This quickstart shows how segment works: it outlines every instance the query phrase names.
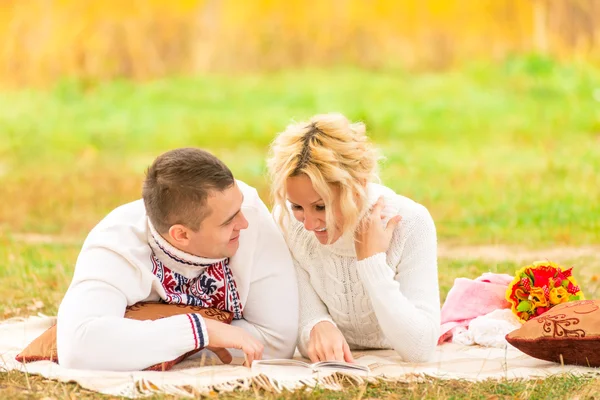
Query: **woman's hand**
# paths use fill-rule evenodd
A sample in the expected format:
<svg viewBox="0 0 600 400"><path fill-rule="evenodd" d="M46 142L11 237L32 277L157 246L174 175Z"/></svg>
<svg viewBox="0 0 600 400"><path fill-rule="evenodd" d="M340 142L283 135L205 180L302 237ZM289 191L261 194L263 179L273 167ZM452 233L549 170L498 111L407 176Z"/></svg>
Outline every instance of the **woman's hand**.
<svg viewBox="0 0 600 400"><path fill-rule="evenodd" d="M358 261L365 259L382 252L386 252L389 247L394 230L402 218L399 214L390 219L385 227L383 225L381 221L384 217L381 214L384 204L383 197L380 197L372 209L370 215L366 216L364 221L360 224L356 235L355 246Z"/></svg>
<svg viewBox="0 0 600 400"><path fill-rule="evenodd" d="M310 338L307 351L309 357L312 362L325 361L338 361L355 362L350 350L348 344L343 335L337 327L328 321L323 321L316 324L312 329L310 334Z"/></svg>

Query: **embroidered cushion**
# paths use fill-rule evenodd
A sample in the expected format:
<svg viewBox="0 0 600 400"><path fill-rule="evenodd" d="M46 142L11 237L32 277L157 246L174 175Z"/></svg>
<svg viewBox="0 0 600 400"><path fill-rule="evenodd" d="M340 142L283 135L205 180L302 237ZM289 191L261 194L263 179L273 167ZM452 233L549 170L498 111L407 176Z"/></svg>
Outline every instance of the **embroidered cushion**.
<svg viewBox="0 0 600 400"><path fill-rule="evenodd" d="M535 358L560 363L596 367L600 367L600 300L581 300L564 303L556 306L543 314L528 321L519 328L506 336L507 341L521 351Z"/></svg>
<svg viewBox="0 0 600 400"><path fill-rule="evenodd" d="M137 320L155 320L171 316L183 314L194 313L200 314L205 318L216 320L225 323L230 324L233 318L232 313L214 308L206 308L176 304L154 303L149 302L147 303L138 303L128 307L125 314L125 318ZM56 324L35 339L22 351L14 358L18 361L23 363L36 361L47 360L58 362L56 343ZM164 371L170 369L177 363L182 361L189 356L201 350L202 349L196 349L185 354L175 359L156 364L145 369L146 370Z"/></svg>

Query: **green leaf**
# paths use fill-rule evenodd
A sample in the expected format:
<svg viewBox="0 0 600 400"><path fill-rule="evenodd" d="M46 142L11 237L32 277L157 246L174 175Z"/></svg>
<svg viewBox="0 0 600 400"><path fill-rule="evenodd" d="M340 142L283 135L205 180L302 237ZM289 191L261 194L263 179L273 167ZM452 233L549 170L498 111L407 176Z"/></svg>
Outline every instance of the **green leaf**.
<svg viewBox="0 0 600 400"><path fill-rule="evenodd" d="M531 303L528 301L523 301L518 304L517 309L520 312L526 312L530 310L531 310Z"/></svg>
<svg viewBox="0 0 600 400"><path fill-rule="evenodd" d="M578 295L572 295L569 297L569 301L573 301L580 300L580 296Z"/></svg>
<svg viewBox="0 0 600 400"><path fill-rule="evenodd" d="M569 280L568 279L564 279L562 282L562 287L567 288L569 283Z"/></svg>
<svg viewBox="0 0 600 400"><path fill-rule="evenodd" d="M530 280L530 282L533 286L534 281L534 277L533 272L529 272L531 273L527 274L527 276Z"/></svg>

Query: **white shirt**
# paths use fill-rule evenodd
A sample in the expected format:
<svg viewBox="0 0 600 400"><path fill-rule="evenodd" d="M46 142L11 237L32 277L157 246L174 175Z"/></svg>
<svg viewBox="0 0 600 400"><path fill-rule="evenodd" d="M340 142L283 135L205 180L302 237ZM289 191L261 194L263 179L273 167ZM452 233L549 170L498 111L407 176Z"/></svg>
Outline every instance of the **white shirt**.
<svg viewBox="0 0 600 400"><path fill-rule="evenodd" d="M172 360L189 351L206 346L210 342L203 319L197 314L180 315L153 321L137 321L123 318L127 306L144 301L158 301L165 298L165 291L159 279L152 272L151 258L153 254L170 269L188 278L198 276L204 269L198 265L216 261L193 256L172 247L168 250L186 263L177 263L158 250L152 240L149 223L142 199L116 208L91 231L84 243L76 264L73 280L59 308L57 327L57 346L59 363L69 368L112 370L140 370L160 362ZM239 186L244 195L242 210L250 226L241 232L239 249L229 262L243 309L243 318L232 323L243 328L263 343L265 357L286 358L293 356L296 344L298 320L297 284L291 257L281 234L267 209L254 188L238 181ZM170 246L164 240L162 246Z"/></svg>

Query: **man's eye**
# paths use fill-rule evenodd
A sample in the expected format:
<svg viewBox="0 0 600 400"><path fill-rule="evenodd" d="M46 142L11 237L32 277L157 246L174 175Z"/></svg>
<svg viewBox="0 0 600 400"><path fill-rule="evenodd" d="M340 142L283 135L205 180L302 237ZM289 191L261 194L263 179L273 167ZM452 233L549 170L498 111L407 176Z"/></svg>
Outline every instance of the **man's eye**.
<svg viewBox="0 0 600 400"><path fill-rule="evenodd" d="M325 206L323 205L318 205L315 207L317 211L323 211L325 210Z"/></svg>

